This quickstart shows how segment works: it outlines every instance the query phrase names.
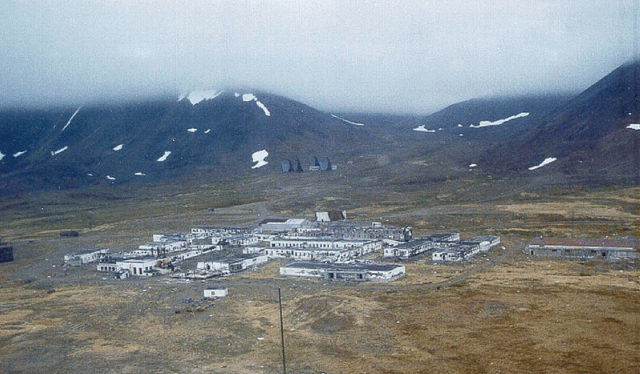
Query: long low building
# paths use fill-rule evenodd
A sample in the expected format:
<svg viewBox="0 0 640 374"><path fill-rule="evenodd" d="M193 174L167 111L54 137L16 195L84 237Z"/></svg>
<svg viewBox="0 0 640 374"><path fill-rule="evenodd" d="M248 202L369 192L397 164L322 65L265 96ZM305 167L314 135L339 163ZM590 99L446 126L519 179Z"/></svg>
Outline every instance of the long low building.
<svg viewBox="0 0 640 374"><path fill-rule="evenodd" d="M294 231L300 229L311 228L316 226L316 224L309 221L309 220L302 218L279 219L266 219L261 222L258 229L259 232L289 232Z"/></svg>
<svg viewBox="0 0 640 374"><path fill-rule="evenodd" d="M481 236L477 236L467 240L461 241L461 244L478 245L481 251L486 252L496 245L500 244L500 236L483 235Z"/></svg>
<svg viewBox="0 0 640 374"><path fill-rule="evenodd" d="M252 267L256 267L267 262L269 258L265 255L255 254L238 254L210 261L202 261L197 263L197 269L209 271L219 271L232 273L241 271Z"/></svg>
<svg viewBox="0 0 640 374"><path fill-rule="evenodd" d="M97 271L108 272L126 272L130 275L143 276L150 276L158 272L157 266L158 260L152 257L144 257L146 258L128 259L112 262L102 262L97 265Z"/></svg>
<svg viewBox="0 0 640 374"><path fill-rule="evenodd" d="M278 237L269 240L269 248L306 248L329 249L338 250L353 249L357 250L358 255L362 255L367 254L382 248L382 241L378 240L346 239L336 239L328 237L321 238L319 237Z"/></svg>
<svg viewBox="0 0 640 374"><path fill-rule="evenodd" d="M284 276L290 276L324 278L330 280L357 281L391 281L402 277L405 273L405 266L401 265L369 264L331 264L311 262L299 262L280 267L280 274Z"/></svg>
<svg viewBox="0 0 640 374"><path fill-rule="evenodd" d="M394 247L388 247L384 249L384 257L396 257L405 260L409 259L411 257L440 248L447 248L454 242L460 239L459 233L437 233L424 238L414 239Z"/></svg>
<svg viewBox="0 0 640 374"><path fill-rule="evenodd" d="M361 255L361 249L357 248L345 249L323 248L273 248L269 247L263 249L261 253L265 254L270 258L292 258L298 260L309 261L313 260L316 261L324 260L333 261L346 261L357 257Z"/></svg>
<svg viewBox="0 0 640 374"><path fill-rule="evenodd" d="M441 261L456 262L468 259L481 251L480 245L476 244L456 244L456 245L446 248L434 250L432 253L432 261Z"/></svg>
<svg viewBox="0 0 640 374"><path fill-rule="evenodd" d="M622 238L616 239L606 238L602 239L588 238L579 239L577 238L550 238L536 237L526 246L525 250L527 254L535 256L575 258L595 258L616 260L617 259L631 259L640 258L640 239L632 238Z"/></svg>
<svg viewBox="0 0 640 374"><path fill-rule="evenodd" d="M106 255L109 251L109 249L88 249L64 255L64 263L68 265L78 266L89 263L97 261Z"/></svg>
<svg viewBox="0 0 640 374"><path fill-rule="evenodd" d="M150 251L151 255L159 257L166 256L166 254L178 251L183 250L187 247L188 243L186 240L177 240L173 241L157 241L149 242L139 246L138 249L143 250Z"/></svg>

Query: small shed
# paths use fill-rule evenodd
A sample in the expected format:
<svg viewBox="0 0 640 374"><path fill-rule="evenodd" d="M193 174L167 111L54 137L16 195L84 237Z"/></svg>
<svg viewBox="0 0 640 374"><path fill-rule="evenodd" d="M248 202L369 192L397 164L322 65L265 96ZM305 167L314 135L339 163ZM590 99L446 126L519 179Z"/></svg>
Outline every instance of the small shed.
<svg viewBox="0 0 640 374"><path fill-rule="evenodd" d="M282 172L284 173L293 172L292 162L289 160L286 159L281 161Z"/></svg>
<svg viewBox="0 0 640 374"><path fill-rule="evenodd" d="M322 171L331 171L332 169L331 163L328 157L321 157L317 160L319 160L319 164L321 172Z"/></svg>
<svg viewBox="0 0 640 374"><path fill-rule="evenodd" d="M10 262L14 260L13 253L13 248L7 243L3 243L1 239L0 240L0 263L3 262Z"/></svg>
<svg viewBox="0 0 640 374"><path fill-rule="evenodd" d="M226 297L228 294L228 288L208 288L204 289L204 297L207 298L219 298Z"/></svg>
<svg viewBox="0 0 640 374"><path fill-rule="evenodd" d="M302 167L299 159L296 159L296 167L295 171L299 173L304 171Z"/></svg>

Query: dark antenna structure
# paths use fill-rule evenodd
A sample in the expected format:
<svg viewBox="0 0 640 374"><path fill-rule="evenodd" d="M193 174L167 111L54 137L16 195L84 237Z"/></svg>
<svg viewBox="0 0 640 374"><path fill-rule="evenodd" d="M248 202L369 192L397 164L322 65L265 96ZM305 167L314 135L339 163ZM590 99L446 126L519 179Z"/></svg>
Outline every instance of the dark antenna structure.
<svg viewBox="0 0 640 374"><path fill-rule="evenodd" d="M285 347L284 337L283 320L282 309L281 294L281 290L282 289L278 288L278 300L279 304L280 320L281 343L282 349L282 356L283 374L286 374L286 368Z"/></svg>

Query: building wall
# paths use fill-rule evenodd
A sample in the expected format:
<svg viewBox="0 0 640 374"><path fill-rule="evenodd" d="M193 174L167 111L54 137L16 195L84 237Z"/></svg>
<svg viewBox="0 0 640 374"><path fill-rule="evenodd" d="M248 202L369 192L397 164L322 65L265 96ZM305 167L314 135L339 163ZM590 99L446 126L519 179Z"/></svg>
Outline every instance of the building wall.
<svg viewBox="0 0 640 374"><path fill-rule="evenodd" d="M640 253L632 249L597 247L582 247L560 246L546 246L528 245L525 250L527 254L537 256L568 258L584 258L619 259L623 259L640 258Z"/></svg>
<svg viewBox="0 0 640 374"><path fill-rule="evenodd" d="M363 268L359 269L339 266L333 267L311 267L307 268L303 267L280 267L280 274L284 276L294 276L305 277L326 278L332 280L363 281L388 281L397 279L405 274L405 266L397 266L390 270L378 270Z"/></svg>
<svg viewBox="0 0 640 374"><path fill-rule="evenodd" d="M131 275L138 276L150 276L153 274L147 273L155 268L156 260L150 259L149 260L129 261L128 260L122 261L116 261L116 267L120 270L128 270Z"/></svg>
<svg viewBox="0 0 640 374"><path fill-rule="evenodd" d="M228 289L226 288L223 288L219 289L205 289L204 292L204 297L207 298L222 297L226 297L228 294Z"/></svg>
<svg viewBox="0 0 640 374"><path fill-rule="evenodd" d="M201 270L220 271L229 271L229 264L225 262L209 261L205 262L198 262L197 265L197 269Z"/></svg>
<svg viewBox="0 0 640 374"><path fill-rule="evenodd" d="M313 277L319 278L324 277L325 269L316 269L298 268L284 267L280 267L280 275L287 276Z"/></svg>

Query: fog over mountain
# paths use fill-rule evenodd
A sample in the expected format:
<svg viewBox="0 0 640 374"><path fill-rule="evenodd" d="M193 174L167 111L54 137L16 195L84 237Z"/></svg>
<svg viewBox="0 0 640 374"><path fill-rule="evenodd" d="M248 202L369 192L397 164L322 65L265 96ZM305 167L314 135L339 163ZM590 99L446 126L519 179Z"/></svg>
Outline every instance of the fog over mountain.
<svg viewBox="0 0 640 374"><path fill-rule="evenodd" d="M577 92L638 54L638 3L634 0L573 2L567 1L353 1L291 2L269 1L82 1L64 0L29 2L11 0L0 3L2 38L0 58L0 105L4 107L28 106L77 105L108 100L126 100L154 95L176 95L189 89L236 87L266 90L298 99L322 110L383 112L428 113L452 103L476 97L553 91Z"/></svg>

